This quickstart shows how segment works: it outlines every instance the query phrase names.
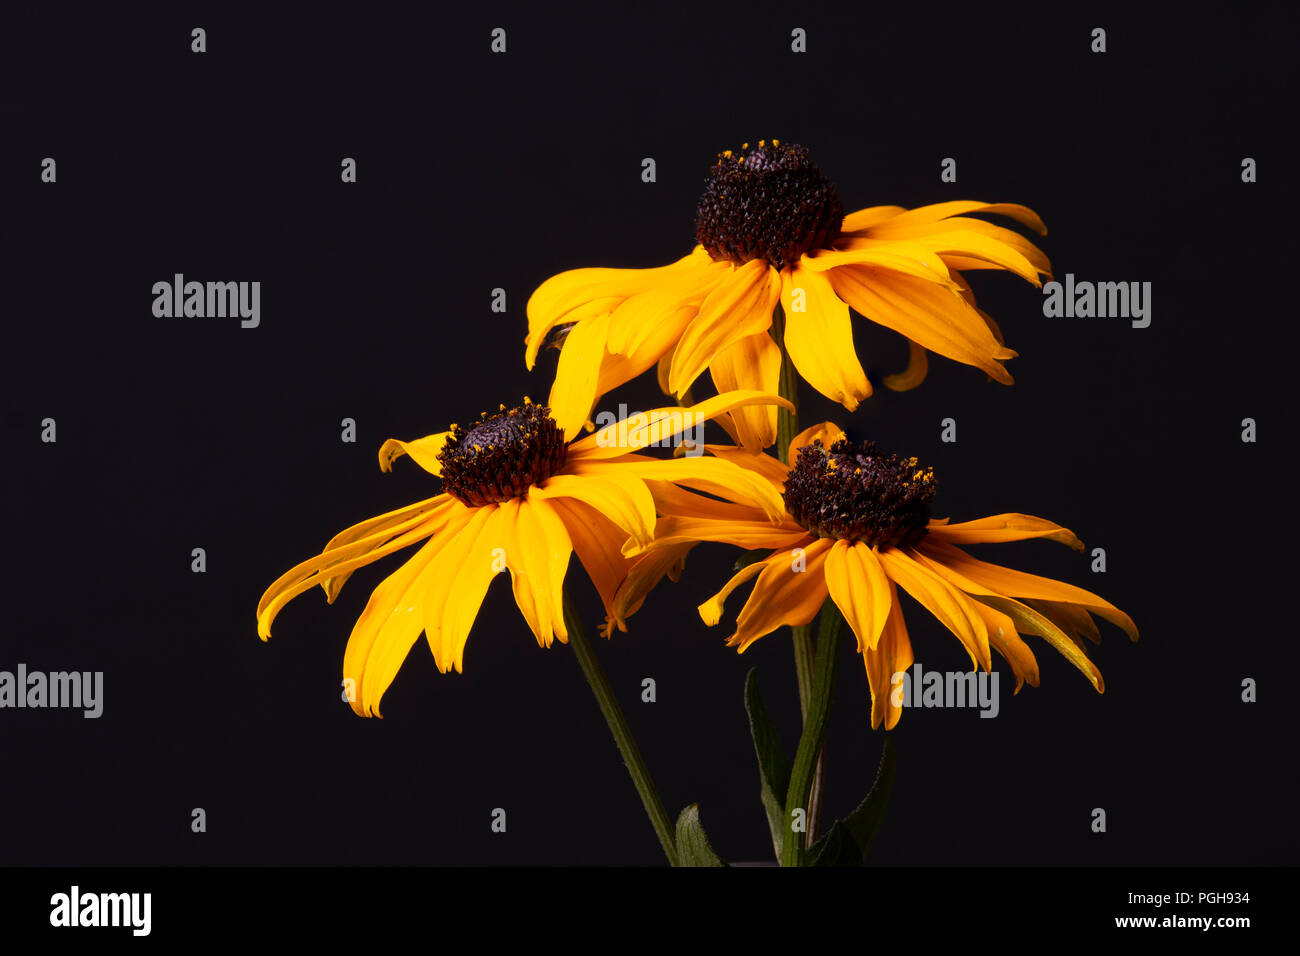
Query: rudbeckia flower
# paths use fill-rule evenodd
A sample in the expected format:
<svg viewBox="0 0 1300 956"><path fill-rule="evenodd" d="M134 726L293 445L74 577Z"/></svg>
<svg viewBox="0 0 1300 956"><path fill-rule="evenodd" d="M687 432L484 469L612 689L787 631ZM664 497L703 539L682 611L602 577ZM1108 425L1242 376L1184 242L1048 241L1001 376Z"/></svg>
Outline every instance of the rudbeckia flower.
<svg viewBox="0 0 1300 956"><path fill-rule="evenodd" d="M556 375L549 401L558 422L570 438L583 426L599 396L656 365L662 389L681 398L707 368L717 389L777 390L782 351L769 331L777 304L784 312L783 345L798 373L818 391L851 411L873 391L854 348L849 309L908 338L911 358L907 370L885 380L894 389L912 388L924 378L929 351L978 368L1005 385L1013 381L1002 362L1017 355L1003 344L994 320L978 309L962 271L1002 268L1038 286L1051 267L1043 252L1019 234L968 214L1001 214L1045 234L1042 220L1022 205L953 201L911 209L880 205L845 215L837 189L810 160L806 148L773 140L720 153L697 209L695 249L672 264L650 269L583 268L562 273L545 281L529 299L525 363L531 369L546 341L563 332ZM775 441L776 415L772 407L750 407L737 415L740 443L754 451Z"/></svg>
<svg viewBox="0 0 1300 956"><path fill-rule="evenodd" d="M492 579L508 569L517 606L541 647L567 641L562 592L571 554L575 552L618 626L635 607L613 614L613 598L631 563L620 552L627 541L646 546L653 536L659 496L671 496L678 485L740 502L779 521L782 506L776 490L760 476L723 459L698 456L664 459L638 453L722 414L767 401L789 406L783 398L735 391L687 408L663 408L617 423L570 444L545 407L530 403L484 416L470 428L458 427L409 442L389 440L378 451L384 472L403 454L443 483L441 494L357 524L333 537L322 552L290 569L266 590L257 607L259 637L269 639L273 620L289 600L319 584L331 604L353 571L402 549L421 543L419 550L375 589L350 635L342 669L355 713L380 717L380 701L422 631L426 634L438 670L461 672L466 640Z"/></svg>
<svg viewBox="0 0 1300 956"><path fill-rule="evenodd" d="M1024 684L1039 685L1038 662L1020 634L1042 637L1086 676L1099 693L1105 691L1101 674L1086 653L1083 638L1100 641L1093 615L1112 622L1136 641L1138 633L1132 619L1111 604L1083 588L978 560L963 547L1044 537L1082 551L1083 545L1070 530L1040 518L1013 512L960 523L930 517L936 485L932 471L913 459L879 453L871 442L854 445L829 423L803 431L791 444L794 466L728 446L707 446L710 451L761 474L782 490L786 516L776 526L762 513L738 503L726 506L726 514L672 513L670 503L649 546L628 541L627 553L646 555L665 548L688 548L701 541L726 542L748 550L777 549L742 569L698 611L708 625L718 624L728 595L751 579L755 583L727 642L743 653L753 642L783 626L808 625L829 596L852 629L863 658L872 697L871 726L892 729L902 714L891 693L891 678L914 664L913 652L899 599L900 587L955 634L976 666L989 672L994 649L1010 664L1018 692Z"/></svg>

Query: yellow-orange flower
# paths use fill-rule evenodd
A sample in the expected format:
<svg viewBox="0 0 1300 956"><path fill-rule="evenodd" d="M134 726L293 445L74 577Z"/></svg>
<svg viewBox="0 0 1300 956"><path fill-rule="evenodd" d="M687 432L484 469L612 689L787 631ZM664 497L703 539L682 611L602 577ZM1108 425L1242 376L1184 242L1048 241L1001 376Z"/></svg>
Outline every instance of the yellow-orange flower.
<svg viewBox="0 0 1300 956"><path fill-rule="evenodd" d="M620 553L628 541L644 546L652 540L659 498L670 498L683 487L736 501L779 520L780 494L758 474L716 457L657 458L639 453L719 415L752 405L786 400L752 392L731 392L687 408L661 408L612 425L577 442L567 443L546 408L529 403L485 417L468 429L457 427L410 442L387 440L379 451L380 467L386 471L403 454L443 482L443 493L355 525L332 538L321 553L293 567L267 589L257 606L258 634L268 640L274 618L291 599L319 584L331 603L354 570L416 543L422 547L374 590L348 641L342 668L356 714L380 716L380 701L421 632L425 633L439 671L462 670L465 643L490 583L500 571L509 570L517 607L543 648L567 639L562 594L570 556L574 551L603 600L610 624L620 626L635 607L615 610L614 597L632 562Z"/></svg>
<svg viewBox="0 0 1300 956"><path fill-rule="evenodd" d="M1015 676L1017 693L1024 683L1038 686L1038 662L1020 634L1042 637L1081 671L1099 692L1105 690L1101 674L1086 653L1084 639L1100 641L1092 614L1109 621L1137 640L1137 628L1127 615L1095 594L1072 585L978 560L961 546L1046 537L1082 551L1083 545L1070 530L1040 518L1013 512L956 524L930 516L934 474L914 460L879 454L870 443L854 447L829 423L806 430L791 443L792 468L767 455L754 455L730 446L707 446L712 453L756 472L784 491L785 518L774 526L767 515L737 502L706 513L702 505L675 513L676 500L665 500L652 544L627 543L627 553L644 557L670 548L683 552L701 541L725 542L750 550L775 548L770 555L743 568L699 610L708 625L719 623L726 598L746 581L756 582L727 643L742 652L758 639L783 626L808 625L829 596L853 630L865 666L872 697L872 726L894 727L902 712L891 692L891 678L912 666L913 652L898 596L899 587L935 616L960 640L976 666L990 671L992 649L1007 660Z"/></svg>
<svg viewBox="0 0 1300 956"><path fill-rule="evenodd" d="M836 189L812 163L803 147L772 140L719 155L696 214L697 247L671 265L647 269L583 268L562 273L545 281L529 299L526 363L531 370L544 343L557 329L565 332L549 404L570 438L583 426L599 396L657 364L662 389L681 398L707 368L718 391L745 389L777 391L781 352L770 331L776 305L784 309L784 346L799 374L820 392L852 411L872 390L854 347L849 309L905 336L911 344L908 370L885 379L890 388L911 388L924 379L928 350L978 368L1005 385L1013 381L1002 362L1014 357L991 318L977 308L963 270L998 269L1011 271L1037 286L1050 271L1049 260L1035 245L1014 231L968 215L974 213L1003 214L1045 235L1043 221L1024 205L955 201L919 207L875 206L845 215ZM739 442L752 451L767 447L776 439L775 408L755 406L736 414Z"/></svg>

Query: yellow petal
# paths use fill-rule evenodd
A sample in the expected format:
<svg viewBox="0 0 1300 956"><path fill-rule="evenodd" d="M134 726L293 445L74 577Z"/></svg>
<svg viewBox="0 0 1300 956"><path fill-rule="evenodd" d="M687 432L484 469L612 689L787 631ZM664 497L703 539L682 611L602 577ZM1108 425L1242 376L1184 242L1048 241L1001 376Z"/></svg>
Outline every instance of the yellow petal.
<svg viewBox="0 0 1300 956"><path fill-rule="evenodd" d="M705 451L721 459L732 462L738 466L759 473L779 491L783 488L789 470L788 466L771 455L764 453L753 453L742 448L732 446L705 444Z"/></svg>
<svg viewBox="0 0 1300 956"><path fill-rule="evenodd" d="M973 603L985 622L991 646L1008 662L1016 679L1015 694L1027 682L1032 686L1039 686L1039 673L1037 661L1029 647L1021 640L1016 631L1014 622L1009 616L977 600Z"/></svg>
<svg viewBox="0 0 1300 956"><path fill-rule="evenodd" d="M794 410L793 404L777 395L745 390L723 393L689 407L674 406L655 409L607 426L570 445L568 455L569 461L618 457L655 445L668 445L679 434L736 409L752 405L774 404Z"/></svg>
<svg viewBox="0 0 1300 956"><path fill-rule="evenodd" d="M624 545L624 555L631 556L672 544L707 541L729 544L747 550L778 548L791 549L809 544L809 535L805 530L796 526L774 526L767 520L750 521L688 517L667 516L659 519L654 540L639 548L631 540Z"/></svg>
<svg viewBox="0 0 1300 956"><path fill-rule="evenodd" d="M893 548L886 548L876 553L887 575L927 609L956 636L967 650L973 662L987 672L992 668L986 625L968 597L930 569L901 551Z"/></svg>
<svg viewBox="0 0 1300 956"><path fill-rule="evenodd" d="M896 331L925 348L959 362L978 367L1003 384L1011 384L1012 378L999 361L1014 354L996 341L983 320L959 293L893 271L861 266L843 266L826 273L835 292L864 317Z"/></svg>
<svg viewBox="0 0 1300 956"><path fill-rule="evenodd" d="M496 504L477 509L478 514L453 542L433 560L438 569L422 599L425 634L438 669L447 674L453 667L458 673L462 671L464 646L489 584L496 575L500 556L509 543L509 537L502 525L502 509Z"/></svg>
<svg viewBox="0 0 1300 956"><path fill-rule="evenodd" d="M526 363L530 371L534 366L538 352L552 328L579 318L591 318L609 314L628 298L656 287L676 277L678 273L698 268L702 263L700 254L703 250L697 250L667 266L645 269L587 268L566 271L549 278L534 291L526 306L529 329L527 338ZM579 316L574 315L575 310L583 310Z"/></svg>
<svg viewBox="0 0 1300 956"><path fill-rule="evenodd" d="M389 439L381 446L378 455L381 471L387 472L391 471L393 461L404 454L409 456L424 470L435 476L441 476L441 464L436 457L450 436L451 431L444 431L409 442L404 442L394 439Z"/></svg>
<svg viewBox="0 0 1300 956"><path fill-rule="evenodd" d="M796 263L793 268L783 271L782 303L785 315L784 343L788 354L801 375L818 391L852 412L872 390L855 351L848 309L826 276Z"/></svg>
<svg viewBox="0 0 1300 956"><path fill-rule="evenodd" d="M823 566L832 542L828 539L817 539L801 549L801 554L795 555L788 551L779 552L766 561L750 596L737 619L736 631L726 642L742 653L756 640L782 626L800 626L811 622L828 596Z"/></svg>
<svg viewBox="0 0 1300 956"><path fill-rule="evenodd" d="M422 522L448 512L459 503L449 495L444 493L409 506L363 521L335 535L320 552L322 559L347 545L366 542L365 552L379 547ZM327 603L332 604L353 572L346 571L318 580L326 594ZM436 530L439 524L435 524L430 527Z"/></svg>
<svg viewBox="0 0 1300 956"><path fill-rule="evenodd" d="M717 352L709 366L713 382L719 394L736 390L750 390L773 394L779 391L781 350L766 330L739 340ZM739 443L750 451L759 452L776 442L778 409L774 404L743 407L732 413Z"/></svg>
<svg viewBox="0 0 1300 956"><path fill-rule="evenodd" d="M697 315L686 328L675 348L669 375L670 391L681 397L720 351L743 338L765 332L770 327L773 311L780 295L780 276L765 260L752 260L735 269L718 284L703 302Z"/></svg>
<svg viewBox="0 0 1300 956"><path fill-rule="evenodd" d="M725 601L736 588L760 574L766 568L766 560L755 562L746 566L732 576L722 589L698 607L698 612L707 626L716 626L721 619L724 609ZM785 560L784 555L776 555L776 560Z"/></svg>
<svg viewBox="0 0 1300 956"><path fill-rule="evenodd" d="M432 538L409 560L375 589L351 633L344 654L343 675L352 692L350 704L359 716L382 716L379 703L424 627L423 603L430 584L443 570L438 557L458 543L460 534L476 519L486 520L480 509L467 509L463 508L453 515L440 534Z"/></svg>
<svg viewBox="0 0 1300 956"><path fill-rule="evenodd" d="M1138 639L1137 627L1129 616L1102 598L1084 589L1051 579L980 561L958 548L942 541L925 540L917 547L929 557L954 572L995 594L1016 598L1053 601L1078 605L1107 620L1124 630L1133 641Z"/></svg>
<svg viewBox="0 0 1300 956"><path fill-rule="evenodd" d="M908 210L900 206L883 205L862 209L849 214L844 217L842 225L842 233L849 233L888 221Z"/></svg>
<svg viewBox="0 0 1300 956"><path fill-rule="evenodd" d="M601 598L607 617L613 617L615 595L627 574L630 563L621 553L621 549L628 536L626 532L589 505L575 499L555 498L548 502L562 521L571 540L572 548Z"/></svg>
<svg viewBox="0 0 1300 956"><path fill-rule="evenodd" d="M604 635L610 637L611 623L622 631L626 631L626 619L640 609L649 593L665 576L675 576L695 542L685 542L651 550L632 561L626 577L617 590Z"/></svg>
<svg viewBox="0 0 1300 956"><path fill-rule="evenodd" d="M904 673L914 664L914 657L896 588L891 580L889 584L890 609L876 648L867 648L862 652L872 699L871 725L874 730L883 724L886 730L893 730L901 716L902 706L894 700L894 675Z"/></svg>
<svg viewBox="0 0 1300 956"><path fill-rule="evenodd" d="M952 544L998 543L1044 537L1064 544L1076 551L1082 551L1085 547L1078 537L1068 529L1044 519L1020 513L1006 513L970 521L957 523L930 524L929 530L936 538Z"/></svg>
<svg viewBox="0 0 1300 956"><path fill-rule="evenodd" d="M888 579L872 549L862 542L854 543L840 540L835 542L826 558L825 575L829 594L851 627L857 639L857 651L877 646L892 604Z"/></svg>
<svg viewBox="0 0 1300 956"><path fill-rule="evenodd" d="M888 239L844 237L837 241L833 249L814 251L803 257L802 264L805 268L820 272L843 265L864 265L893 270L946 287L953 287L947 263L938 252L918 242Z"/></svg>
<svg viewBox="0 0 1300 956"><path fill-rule="evenodd" d="M457 502L452 506L420 515L411 520L407 529L394 535L387 531L347 544L308 559L283 574L264 592L257 606L259 636L264 640L270 639L273 620L290 600L319 584L323 585L332 578L344 579L354 571L394 552L403 549L442 531L448 521L464 510L464 506Z"/></svg>
<svg viewBox="0 0 1300 956"><path fill-rule="evenodd" d="M1099 693L1104 693L1104 683L1100 671L1079 646L1046 617L1029 607L1011 598L984 595L977 598L979 602L987 604L1002 612L1011 618L1020 632L1043 637L1072 664L1086 676Z"/></svg>
<svg viewBox="0 0 1300 956"><path fill-rule="evenodd" d="M560 498L574 499L588 504L603 514L639 543L647 543L652 538L656 516L654 501L643 481L626 473L611 470L598 475L582 475L567 473L555 474L529 492L529 497L544 500Z"/></svg>
<svg viewBox="0 0 1300 956"><path fill-rule="evenodd" d="M949 201L915 208L887 219L887 225L891 227L936 221L975 212L1003 215L1018 221L1042 235L1046 234L1046 227L1041 218L1031 209L1023 205L1006 203L991 204L974 201Z"/></svg>
<svg viewBox="0 0 1300 956"><path fill-rule="evenodd" d="M570 463L566 468L567 473L587 477L633 476L640 479L670 482L718 496L733 502L760 508L775 522L785 515L784 503L778 490L761 474L715 457L689 457L661 460L640 456L629 456L615 461L583 460Z"/></svg>
<svg viewBox="0 0 1300 956"><path fill-rule="evenodd" d="M564 432L566 440L572 440L580 431L589 418L593 406L598 397L597 390L600 369L605 356L609 317L605 316L579 323L566 337L548 400L551 416Z"/></svg>
<svg viewBox="0 0 1300 956"><path fill-rule="evenodd" d="M889 389L896 391L905 391L919 386L924 380L928 372L928 359L926 350L915 342L908 339L909 357L908 365L904 371L886 376L882 380Z"/></svg>

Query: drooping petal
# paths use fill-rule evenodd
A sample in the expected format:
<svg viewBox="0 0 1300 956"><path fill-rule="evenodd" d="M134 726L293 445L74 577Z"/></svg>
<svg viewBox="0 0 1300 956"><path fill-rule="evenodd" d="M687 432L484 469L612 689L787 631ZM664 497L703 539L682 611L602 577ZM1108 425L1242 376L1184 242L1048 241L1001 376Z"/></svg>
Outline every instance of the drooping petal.
<svg viewBox="0 0 1300 956"><path fill-rule="evenodd" d="M1055 580L980 561L958 548L942 541L923 540L917 549L945 567L995 594L1016 598L1053 601L1077 605L1109 621L1124 630L1133 641L1138 639L1137 627L1129 616L1097 595L1084 589Z"/></svg>
<svg viewBox="0 0 1300 956"><path fill-rule="evenodd" d="M991 658L986 626L970 598L932 570L898 549L886 548L876 553L887 575L927 609L956 636L967 650L973 662L987 672L991 669Z"/></svg>
<svg viewBox="0 0 1300 956"><path fill-rule="evenodd" d="M886 223L871 230L871 236L879 241L907 241L916 243L940 255L950 268L1009 268L1003 260L1008 251L1014 254L1010 261L1023 261L1031 266L1034 273L1051 274L1050 260L1036 245L1012 230L978 219L959 217L934 222L908 224ZM959 236L974 234L980 238L969 245ZM978 262L976 266L964 264L967 259ZM997 248L989 246L989 242L995 243Z"/></svg>
<svg viewBox="0 0 1300 956"><path fill-rule="evenodd" d="M976 212L1001 215L1017 220L1042 235L1047 233L1046 227L1041 218L1031 209L1020 204L1002 203L993 204L965 200L937 203L915 208L868 225L873 226L878 224L893 227L932 222Z"/></svg>
<svg viewBox="0 0 1300 956"><path fill-rule="evenodd" d="M1063 656L1087 677L1099 693L1104 693L1104 682L1100 672L1081 647L1048 618L1024 604L1011 598L988 595L981 595L976 600L989 605L1005 614L1012 619L1018 631L1044 638Z"/></svg>
<svg viewBox="0 0 1300 956"><path fill-rule="evenodd" d="M442 571L439 556L458 543L461 535L471 523L487 520L481 510L461 507L448 521L440 533L431 538L412 558L375 588L353 628L344 653L343 672L345 683L350 685L350 705L359 716L382 716L379 703L424 627L424 598L430 583Z"/></svg>
<svg viewBox="0 0 1300 956"><path fill-rule="evenodd" d="M1026 600L1025 603L1046 616L1073 638L1086 640L1095 645L1101 644L1101 636L1095 622L1087 610L1072 604L1051 601L1033 600Z"/></svg>
<svg viewBox="0 0 1300 956"><path fill-rule="evenodd" d="M588 504L603 514L639 543L648 543L653 535L656 514L653 498L642 480L626 473L611 469L602 474L588 474L580 475L569 472L554 475L530 491L530 498L545 500L560 498L574 499Z"/></svg>
<svg viewBox="0 0 1300 956"><path fill-rule="evenodd" d="M666 576L673 580L677 579L687 554L697 542L689 541L653 549L632 561L626 577L619 587L614 598L612 610L602 630L603 636L610 637L613 629L616 625L620 631L627 632L626 619L639 610L651 590Z"/></svg>
<svg viewBox="0 0 1300 956"><path fill-rule="evenodd" d="M624 301L610 316L609 350L616 354L630 354L644 348L646 342L664 325L671 326L676 332L674 341L702 310L710 296L731 273L730 262L713 262L704 250L697 248L697 252L693 254L682 268L665 277L663 281Z"/></svg>
<svg viewBox="0 0 1300 956"><path fill-rule="evenodd" d="M344 546L365 542L367 551L380 547L424 521L436 518L454 509L460 503L445 493L406 507L363 521L335 535L321 551L321 559L334 552L333 557L339 557ZM327 603L332 604L353 572L345 571L318 580L326 594ZM431 534L441 525L437 522L430 522Z"/></svg>
<svg viewBox="0 0 1300 956"><path fill-rule="evenodd" d="M563 526L557 531L555 525L560 519L549 513L556 503L523 499L512 499L501 504L503 526L508 529L508 542L506 546L506 563L512 575L512 585L517 605L541 647L549 647L556 633L567 636L562 615L562 587L571 549Z"/></svg>
<svg viewBox="0 0 1300 956"><path fill-rule="evenodd" d="M938 252L920 243L897 240L846 237L836 241L834 249L820 250L807 254L801 262L805 268L819 272L845 265L861 265L893 270L924 281L936 283L945 287L953 287L948 265Z"/></svg>
<svg viewBox="0 0 1300 956"><path fill-rule="evenodd" d="M836 293L826 275L797 264L783 272L782 303L785 315L784 345L791 360L805 380L821 393L851 411L873 391L855 351L847 304ZM832 270L829 275L834 276L838 270Z"/></svg>
<svg viewBox="0 0 1300 956"><path fill-rule="evenodd" d="M391 471L393 460L407 454L425 471L435 476L440 476L442 468L437 456L450 435L451 431L444 431L409 442L392 439L385 441L379 450L378 457L381 470L386 473Z"/></svg>
<svg viewBox="0 0 1300 956"><path fill-rule="evenodd" d="M775 394L779 390L781 350L766 330L735 342L716 353L709 367L713 382L719 394L736 390L749 390ZM731 413L739 443L749 451L759 452L776 442L778 409L776 405L742 407Z"/></svg>
<svg viewBox="0 0 1300 956"><path fill-rule="evenodd" d="M589 578L597 590L608 619L615 614L615 596L628 571L629 561L621 555L621 549L628 536L626 532L589 505L573 499L556 498L549 502L563 522L571 540L572 546Z"/></svg>
<svg viewBox="0 0 1300 956"><path fill-rule="evenodd" d="M585 319L609 314L628 298L672 280L680 273L702 265L699 249L666 266L647 269L607 268L585 268L566 271L547 279L531 295L526 307L529 329L526 345L526 365L531 370L534 366L537 355L549 332L556 326L575 320L574 310L584 309L581 319Z"/></svg>
<svg viewBox="0 0 1300 956"><path fill-rule="evenodd" d="M705 625L716 626L721 619L724 609L725 601L735 589L764 571L768 558L745 566L731 577L723 588L697 608ZM784 555L774 555L776 560L785 560Z"/></svg>
<svg viewBox="0 0 1300 956"><path fill-rule="evenodd" d="M699 313L686 328L676 346L669 373L669 389L680 398L720 351L744 338L764 333L770 327L774 308L779 300L781 285L780 275L764 260L756 259L737 267L715 287L701 305Z"/></svg>
<svg viewBox="0 0 1300 956"><path fill-rule="evenodd" d="M883 378L883 383L893 391L907 391L920 385L926 377L928 372L928 354L924 347L908 339L909 359L906 369L901 372L888 375Z"/></svg>
<svg viewBox="0 0 1300 956"><path fill-rule="evenodd" d="M958 292L890 270L851 265L832 269L826 274L836 294L866 318L894 330L927 349L962 363L978 367L1003 384L1011 384L1011 377L1000 361L1014 356L1013 352L997 342L983 320Z"/></svg>
<svg viewBox="0 0 1300 956"><path fill-rule="evenodd" d="M597 390L601 366L605 356L609 319L607 315L580 323L572 329L564 341L548 401L552 417L564 432L566 441L571 441L586 423L598 396Z"/></svg>
<svg viewBox="0 0 1300 956"><path fill-rule="evenodd" d="M832 541L818 538L796 553L779 552L765 562L749 598L737 618L736 631L727 641L728 646L736 646L741 654L756 640L782 626L802 626L813 619L828 596L823 566Z"/></svg>
<svg viewBox="0 0 1300 956"><path fill-rule="evenodd" d="M1008 615L976 600L973 604L985 622L991 646L1009 663L1016 680L1014 693L1018 693L1025 682L1035 687L1039 685L1039 673L1037 661L1032 652L1016 632L1014 621Z"/></svg>
<svg viewBox="0 0 1300 956"><path fill-rule="evenodd" d="M825 567L825 576L829 594L851 627L857 639L857 648L860 653L866 648L874 649L878 643L892 606L891 592L888 579L874 551L864 543L854 543L842 540L835 543L828 552Z"/></svg>
<svg viewBox="0 0 1300 956"><path fill-rule="evenodd" d="M1084 545L1073 532L1057 524L1034 516L1017 513L1006 513L960 523L932 523L928 529L935 538L954 545L1008 542L1042 537L1062 543L1076 551L1083 551Z"/></svg>
<svg viewBox="0 0 1300 956"><path fill-rule="evenodd" d="M914 657L896 588L891 580L889 584L890 610L876 647L863 650L863 657L872 699L871 725L874 730L883 724L886 730L893 730L902 714L902 701L896 699L894 677L905 673L914 664Z"/></svg>
<svg viewBox="0 0 1300 956"><path fill-rule="evenodd" d="M510 543L510 536L502 521L503 511L499 505L490 505L477 509L479 513L454 541L433 560L438 569L422 600L425 634L438 669L447 674L453 667L459 674L463 668L463 654L466 641L490 583L504 566L500 559Z"/></svg>
<svg viewBox="0 0 1300 956"><path fill-rule="evenodd" d="M392 531L382 531L310 558L281 575L263 594L257 607L258 633L263 640L269 639L273 620L290 600L315 586L336 578L344 578L357 569L442 531L449 520L465 509L457 502L444 509L437 509L414 517L403 532L392 535Z"/></svg>

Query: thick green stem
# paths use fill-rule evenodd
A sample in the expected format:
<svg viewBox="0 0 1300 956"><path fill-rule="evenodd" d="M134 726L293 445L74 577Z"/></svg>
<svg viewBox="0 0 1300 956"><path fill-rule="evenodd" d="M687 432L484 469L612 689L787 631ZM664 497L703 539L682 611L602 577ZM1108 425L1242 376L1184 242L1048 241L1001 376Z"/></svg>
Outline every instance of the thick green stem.
<svg viewBox="0 0 1300 956"><path fill-rule="evenodd" d="M795 661L796 678L802 718L806 721L812 683L815 648L810 626L792 627L792 643ZM782 306L778 304L774 311L771 333L781 351L781 360L778 393L798 406L798 375L784 346L785 315ZM799 430L799 413L780 408L778 414L776 454L780 460L789 464L789 445ZM821 804L822 783L825 775L825 754L824 749L818 757L808 809L809 840L814 837Z"/></svg>
<svg viewBox="0 0 1300 956"><path fill-rule="evenodd" d="M566 589L564 596L563 612L571 646L604 716L671 867L679 865L674 835L675 831L656 790L647 767L603 669L596 658Z"/></svg>
<svg viewBox="0 0 1300 956"><path fill-rule="evenodd" d="M810 793L825 734L830 705L834 692L838 667L838 650L843 619L837 607L829 598L823 607L817 644L811 695L803 729L791 773L785 808L786 825L791 827L783 842L781 866L804 866ZM804 810L805 829L802 833L792 828L798 810Z"/></svg>

